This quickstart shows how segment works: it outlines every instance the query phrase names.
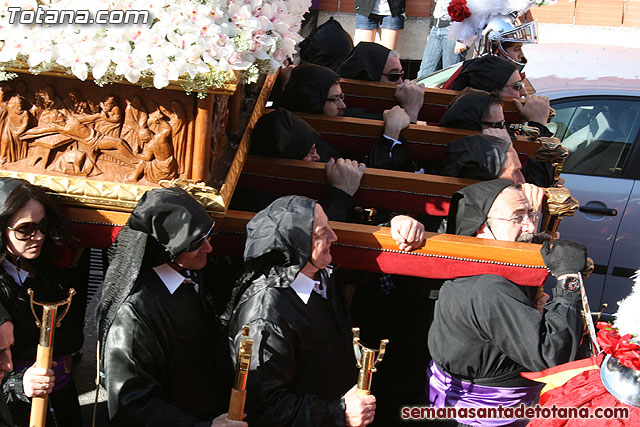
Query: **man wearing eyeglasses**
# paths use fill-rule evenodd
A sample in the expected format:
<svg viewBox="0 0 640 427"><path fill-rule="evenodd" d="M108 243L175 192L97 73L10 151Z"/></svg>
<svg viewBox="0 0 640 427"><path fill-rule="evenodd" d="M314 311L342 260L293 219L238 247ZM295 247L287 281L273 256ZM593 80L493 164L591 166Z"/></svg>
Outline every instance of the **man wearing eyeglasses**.
<svg viewBox="0 0 640 427"><path fill-rule="evenodd" d="M101 344L101 366L108 395L109 418L112 424L122 426L152 425L157 426L209 426L216 427L247 426L244 422L226 420L233 371L226 336L216 316L213 298L213 286L221 280L216 272L207 269L208 255L212 250L210 240L214 222L205 209L184 190L177 188L162 188L149 191L143 195L126 224L119 233L111 251L110 264L106 273L98 314L98 333Z"/></svg>
<svg viewBox="0 0 640 427"><path fill-rule="evenodd" d="M427 343L433 360L428 369L428 383L426 394L429 404L436 407L450 406L471 408L508 407L535 404L543 384L522 378L520 372L542 370L574 359L582 336L583 324L580 311L581 301L579 290L565 282L567 275L583 271L586 266L586 249L582 244L557 239L552 245L546 241L541 250L543 261L558 281L553 293L553 300L541 309L536 286L520 286L501 276L486 274L446 281L440 291ZM453 196L448 219L448 233L473 236L485 239L518 242L529 242L533 236L536 213L532 211L521 187L506 180L492 180L465 187ZM476 426L525 426L528 419L457 419L463 425L467 423Z"/></svg>

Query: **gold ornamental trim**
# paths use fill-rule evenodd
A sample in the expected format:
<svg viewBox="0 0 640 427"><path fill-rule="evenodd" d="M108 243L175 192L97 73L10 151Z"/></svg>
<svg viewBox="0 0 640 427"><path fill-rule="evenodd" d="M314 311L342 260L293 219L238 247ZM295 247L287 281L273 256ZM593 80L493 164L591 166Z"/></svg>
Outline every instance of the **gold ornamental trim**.
<svg viewBox="0 0 640 427"><path fill-rule="evenodd" d="M118 183L79 178L56 176L15 171L0 170L0 177L6 177L21 178L35 185L45 188L47 192L66 205L124 212L131 212L145 192L158 187ZM182 180L162 181L163 187L181 187L199 201L212 216L223 219L225 211L223 199L216 190L201 183L180 179Z"/></svg>

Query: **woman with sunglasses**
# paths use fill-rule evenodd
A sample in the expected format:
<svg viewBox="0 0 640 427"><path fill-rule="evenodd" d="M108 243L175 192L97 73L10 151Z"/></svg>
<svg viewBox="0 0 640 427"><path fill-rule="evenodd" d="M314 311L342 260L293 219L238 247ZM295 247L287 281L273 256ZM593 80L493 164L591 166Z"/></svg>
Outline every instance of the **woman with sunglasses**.
<svg viewBox="0 0 640 427"><path fill-rule="evenodd" d="M67 239L61 227L61 217L53 203L41 189L21 179L2 177L0 181L0 289L0 303L9 311L14 323L15 344L12 350L14 363L13 372L5 374L2 385L3 391L16 425L27 426L29 422L31 398L49 396L49 407L46 426L82 426L82 421L76 388L71 375L71 354L79 351L83 342L83 328L86 303L86 284L78 283L74 277L85 277L72 270L54 267L51 257L54 250L59 254ZM52 369L34 368L40 330L36 325L27 290L33 288L35 301L54 302L65 299L71 286L77 291L68 314L55 333L55 340ZM41 317L41 311L36 307L36 314Z"/></svg>
<svg viewBox="0 0 640 427"><path fill-rule="evenodd" d="M416 123L424 101L424 85L415 83L409 80L404 80L404 71L398 53L379 44L371 42L361 42L356 45L347 58L337 71L341 78L345 78L384 83L397 85L396 96L398 103L408 114L412 123ZM344 115L349 115L348 110Z"/></svg>

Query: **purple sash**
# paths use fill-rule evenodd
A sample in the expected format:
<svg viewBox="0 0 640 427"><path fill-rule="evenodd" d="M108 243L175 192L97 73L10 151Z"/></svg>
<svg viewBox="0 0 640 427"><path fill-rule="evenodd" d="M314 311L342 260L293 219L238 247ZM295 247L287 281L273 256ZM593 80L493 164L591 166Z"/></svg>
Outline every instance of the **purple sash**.
<svg viewBox="0 0 640 427"><path fill-rule="evenodd" d="M544 384L526 387L496 387L480 385L457 379L441 370L432 360L427 371L428 381L427 389L429 405L438 408L445 407L468 408L486 408L502 406L507 407L519 406L521 404L528 406L535 403ZM466 418L455 418L458 422L473 426L491 427L500 426L511 426L516 427L525 426L529 420L525 419L506 418L492 419Z"/></svg>
<svg viewBox="0 0 640 427"><path fill-rule="evenodd" d="M55 392L63 388L70 381L71 377L72 358L68 355L59 357L52 359L58 364L50 369L54 370L55 379L55 384L52 392ZM21 361L14 363L14 371L24 371L33 365L36 361Z"/></svg>

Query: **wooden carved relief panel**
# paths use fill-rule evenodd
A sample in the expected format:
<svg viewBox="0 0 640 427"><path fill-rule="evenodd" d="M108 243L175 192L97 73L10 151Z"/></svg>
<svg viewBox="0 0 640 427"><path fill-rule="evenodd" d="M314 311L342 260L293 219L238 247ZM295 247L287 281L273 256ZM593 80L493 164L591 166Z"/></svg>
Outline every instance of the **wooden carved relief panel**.
<svg viewBox="0 0 640 427"><path fill-rule="evenodd" d="M110 85L100 88L92 82L83 82L73 79L44 76L21 75L14 80L0 83L0 168L7 170L91 178L91 179L157 186L159 181L177 178L192 178L192 165L204 159L193 158L202 150L196 148L211 144L204 140L204 133L196 130L196 97L177 90L144 89L130 85ZM206 126L211 126L212 116L210 111Z"/></svg>

